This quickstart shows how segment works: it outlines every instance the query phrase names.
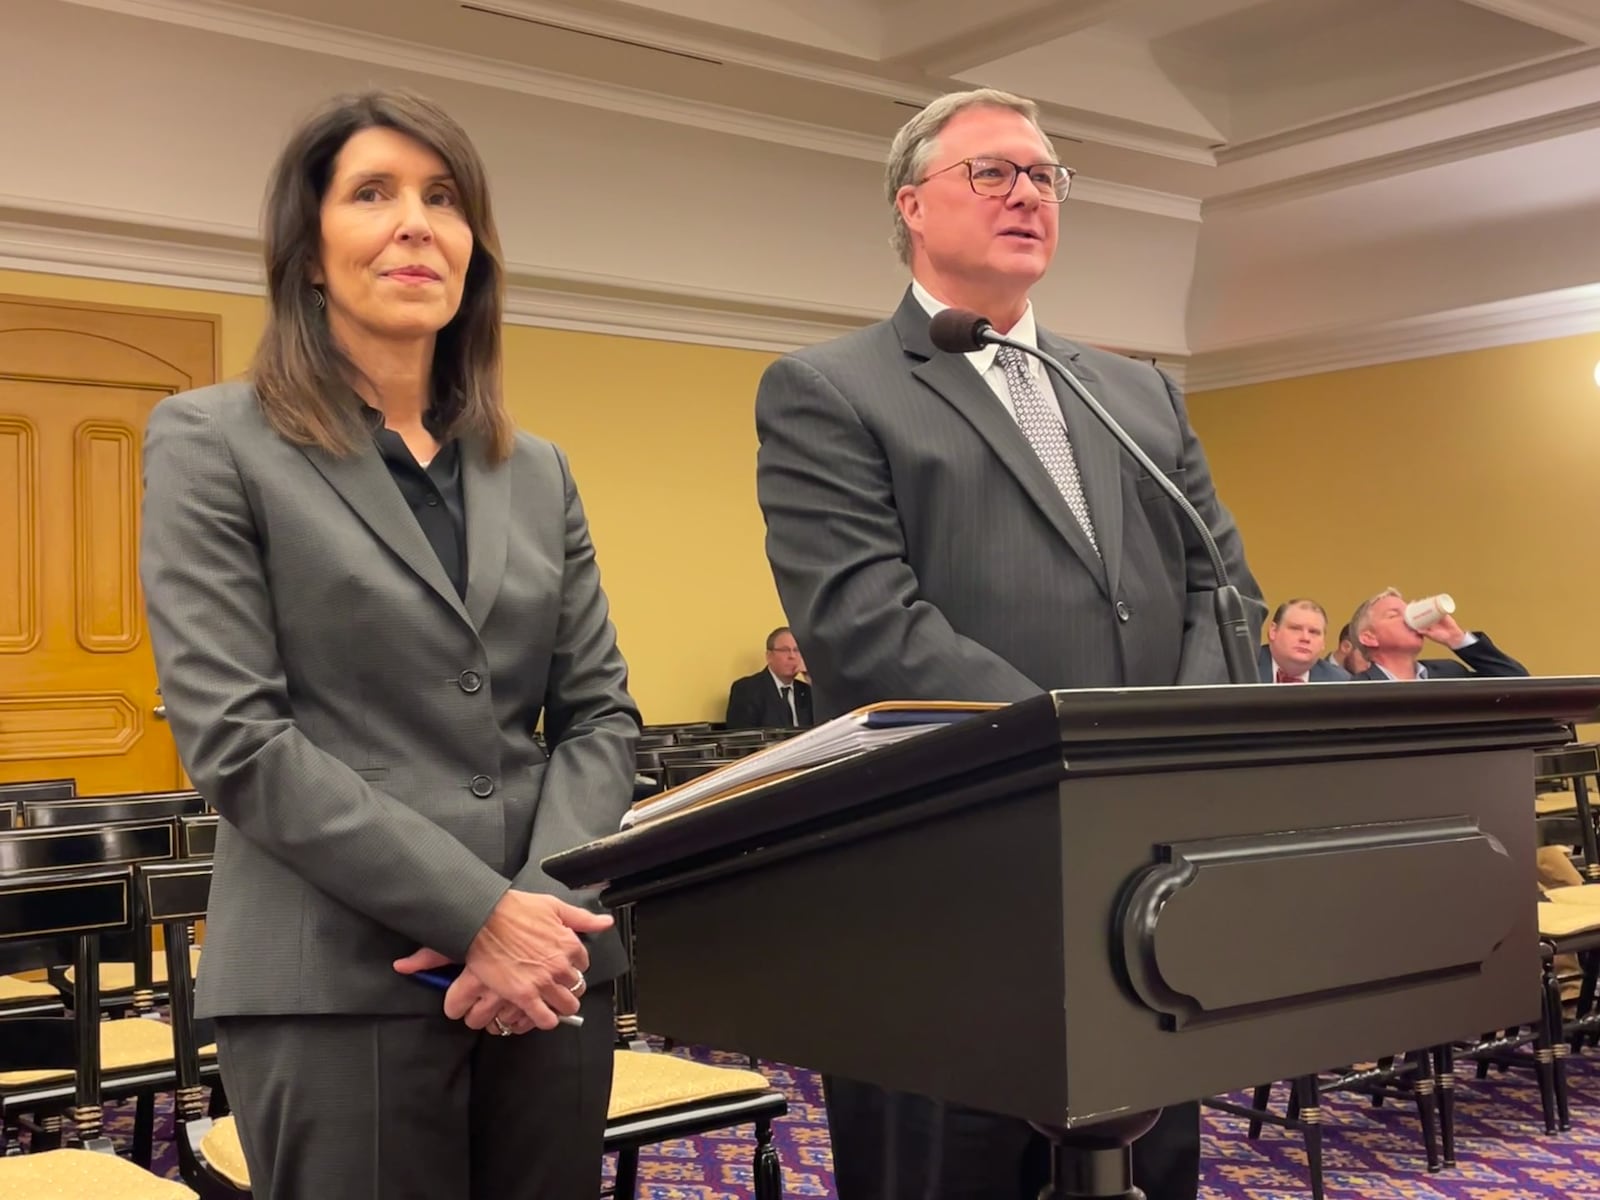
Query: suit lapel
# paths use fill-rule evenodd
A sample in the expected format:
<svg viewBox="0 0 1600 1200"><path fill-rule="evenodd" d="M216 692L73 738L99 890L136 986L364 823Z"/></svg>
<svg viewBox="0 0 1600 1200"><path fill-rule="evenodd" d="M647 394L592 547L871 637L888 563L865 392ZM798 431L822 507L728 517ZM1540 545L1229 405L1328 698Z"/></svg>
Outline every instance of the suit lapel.
<svg viewBox="0 0 1600 1200"><path fill-rule="evenodd" d="M305 456L370 530L453 610L466 619L467 611L373 442L363 442L353 454L339 458L317 447L302 447Z"/></svg>
<svg viewBox="0 0 1600 1200"><path fill-rule="evenodd" d="M509 522L510 463L490 466L480 440L468 437L461 445L467 551L468 580L464 607L474 627L480 629L501 587L507 559Z"/></svg>
<svg viewBox="0 0 1600 1200"><path fill-rule="evenodd" d="M1124 503L1123 488L1131 479L1123 469L1124 451L1074 391L1052 375L1051 380L1063 413L1105 567L1109 595L1116 595L1120 580ZM1106 404L1099 391L1100 379L1082 358L1077 346L1042 331L1038 335L1041 348L1063 363L1093 396Z"/></svg>
<svg viewBox="0 0 1600 1200"><path fill-rule="evenodd" d="M1056 485L1015 422L986 383L962 356L936 351L927 335L928 317L909 289L893 320L907 354L923 360L912 365L912 374L960 412L1083 562L1100 587L1110 595L1105 564L1095 550ZM1099 529L1099 515L1092 492L1086 491L1093 517ZM1120 537L1120 512L1116 525ZM1094 419L1084 411L1085 421Z"/></svg>

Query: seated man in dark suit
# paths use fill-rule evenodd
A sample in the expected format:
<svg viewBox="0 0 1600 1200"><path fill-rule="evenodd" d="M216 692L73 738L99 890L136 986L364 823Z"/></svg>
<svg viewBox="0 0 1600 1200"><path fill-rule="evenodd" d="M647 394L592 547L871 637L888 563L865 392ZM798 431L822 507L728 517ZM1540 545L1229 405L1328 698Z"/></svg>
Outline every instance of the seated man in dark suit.
<svg viewBox="0 0 1600 1200"><path fill-rule="evenodd" d="M736 680L730 688L725 724L730 729L747 728L810 727L814 724L811 686L795 677L804 665L796 641L789 627L784 626L773 630L766 640L766 668L752 675Z"/></svg>
<svg viewBox="0 0 1600 1200"><path fill-rule="evenodd" d="M1361 648L1352 640L1351 625L1347 622L1340 631L1336 648L1327 661L1332 665L1342 669L1352 677L1359 676L1369 668L1371 664L1362 652Z"/></svg>
<svg viewBox="0 0 1600 1200"><path fill-rule="evenodd" d="M1267 643L1260 648L1258 663L1261 683L1344 682L1352 680L1350 674L1322 658L1326 635L1327 616L1323 607L1313 599L1298 598L1286 601L1278 606L1267 627Z"/></svg>
<svg viewBox="0 0 1600 1200"><path fill-rule="evenodd" d="M1372 664L1355 678L1376 681L1528 676L1527 668L1498 649L1482 631L1468 633L1448 614L1421 632L1413 629L1406 619L1407 602L1398 590L1390 587L1359 606L1351 622L1352 637ZM1426 640L1451 648L1460 661L1441 659L1418 660Z"/></svg>

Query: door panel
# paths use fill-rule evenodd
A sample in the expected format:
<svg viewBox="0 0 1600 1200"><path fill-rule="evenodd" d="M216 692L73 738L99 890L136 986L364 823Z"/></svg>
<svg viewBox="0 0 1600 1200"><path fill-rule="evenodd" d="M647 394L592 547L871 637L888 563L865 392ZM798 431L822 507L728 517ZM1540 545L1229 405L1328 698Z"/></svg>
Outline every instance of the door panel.
<svg viewBox="0 0 1600 1200"><path fill-rule="evenodd" d="M209 317L0 298L0 781L72 776L83 794L165 789L187 785L168 730L157 712L159 699L137 575L141 441L148 414L164 396L211 382L216 378L216 319Z"/></svg>

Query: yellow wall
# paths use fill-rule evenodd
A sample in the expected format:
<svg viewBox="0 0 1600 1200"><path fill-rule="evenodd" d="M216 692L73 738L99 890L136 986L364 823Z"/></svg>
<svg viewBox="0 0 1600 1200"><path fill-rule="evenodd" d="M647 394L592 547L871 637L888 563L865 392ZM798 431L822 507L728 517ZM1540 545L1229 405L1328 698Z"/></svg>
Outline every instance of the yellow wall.
<svg viewBox="0 0 1600 1200"><path fill-rule="evenodd" d="M760 669L764 635L783 619L762 550L763 524L755 501L753 399L757 380L771 354L521 327L506 328L506 389L510 408L519 425L559 443L569 455L585 503L635 695L648 722L721 718L730 679ZM225 379L245 370L263 324L263 303L257 297L5 271L0 271L0 293L221 315L221 366Z"/></svg>
<svg viewBox="0 0 1600 1200"><path fill-rule="evenodd" d="M1600 627L1590 616L1600 592L1600 389L1594 381L1600 334L1339 372L1193 395L1189 403L1223 496L1239 520L1252 566L1272 604L1291 594L1315 596L1327 606L1333 634L1363 597L1391 584L1411 595L1450 591L1467 626L1484 629L1538 674L1600 673ZM754 498L752 397L769 354L510 326L506 333L508 401L517 422L566 448L585 500L635 693L649 722L720 717L729 680L760 667L762 637L782 618L762 551L762 523ZM262 304L256 297L0 271L0 293L221 314L223 376L244 370L262 324Z"/></svg>
<svg viewBox="0 0 1600 1200"><path fill-rule="evenodd" d="M1337 372L1191 396L1191 418L1206 447L1221 494L1241 525L1249 561L1272 605L1291 595L1316 597L1329 609L1332 636L1364 597L1392 584L1410 596L1450 592L1464 626L1483 629L1536 674L1600 674L1600 628L1593 616L1600 593L1600 390L1594 379L1600 335L1589 335Z"/></svg>
<svg viewBox="0 0 1600 1200"><path fill-rule="evenodd" d="M722 718L731 679L760 669L765 635L784 620L763 551L764 527L755 496L753 395L770 354L514 326L506 330L507 403L519 425L559 444L567 452L587 511L634 693L648 722Z"/></svg>

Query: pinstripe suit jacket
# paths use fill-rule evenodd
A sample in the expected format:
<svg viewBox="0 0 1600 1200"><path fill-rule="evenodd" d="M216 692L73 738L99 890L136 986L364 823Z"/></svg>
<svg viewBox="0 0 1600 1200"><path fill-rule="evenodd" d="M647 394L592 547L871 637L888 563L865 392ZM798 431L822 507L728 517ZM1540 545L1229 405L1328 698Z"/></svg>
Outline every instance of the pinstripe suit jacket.
<svg viewBox="0 0 1600 1200"><path fill-rule="evenodd" d="M818 720L882 699L949 698L1011 702L1051 688L1168 685L1227 681L1211 606L1214 583L1204 550L1170 502L1071 393L1060 397L1104 559L1094 550L1015 422L964 357L937 352L928 338L928 316L909 291L891 320L779 359L764 374L757 397L758 493L767 523L767 551L780 597L812 674ZM1216 496L1208 466L1175 387L1152 365L1066 342L1040 330L1040 347L1066 362L1205 517L1259 627L1264 610L1234 523Z"/></svg>
<svg viewBox="0 0 1600 1200"><path fill-rule="evenodd" d="M613 831L630 801L637 722L580 502L564 457L549 443L519 434L511 459L491 468L476 442L461 446L469 572L465 598L460 599L373 444L344 459L289 444L267 426L248 384L227 384L169 398L154 411L147 429L141 570L160 682L179 750L198 789L221 813L199 1000L202 1015L437 1012L440 994L396 975L391 961L424 944L459 959L508 886L574 898L539 869L541 857ZM609 932L591 943L592 979L612 978L625 965L621 946ZM548 762L532 736L542 712L551 753Z"/></svg>

